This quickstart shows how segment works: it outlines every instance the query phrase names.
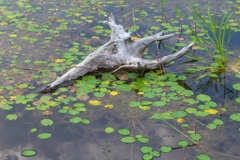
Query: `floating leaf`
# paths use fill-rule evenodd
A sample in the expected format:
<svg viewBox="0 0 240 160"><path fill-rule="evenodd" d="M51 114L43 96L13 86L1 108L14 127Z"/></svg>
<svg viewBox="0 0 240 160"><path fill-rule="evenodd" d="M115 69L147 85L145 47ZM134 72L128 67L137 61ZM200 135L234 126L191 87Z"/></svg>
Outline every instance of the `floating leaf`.
<svg viewBox="0 0 240 160"><path fill-rule="evenodd" d="M28 86L28 84L21 84L16 87L20 88L27 88Z"/></svg>
<svg viewBox="0 0 240 160"><path fill-rule="evenodd" d="M113 108L115 106L111 104L108 104L103 106L106 108Z"/></svg>
<svg viewBox="0 0 240 160"><path fill-rule="evenodd" d="M153 106L160 107L166 105L166 102L164 101L156 101L152 103Z"/></svg>
<svg viewBox="0 0 240 160"><path fill-rule="evenodd" d="M140 151L143 153L148 153L152 151L152 147L146 146L142 147L141 147Z"/></svg>
<svg viewBox="0 0 240 160"><path fill-rule="evenodd" d="M114 132L114 128L110 127L106 127L108 128L105 128L105 132L107 133L111 133Z"/></svg>
<svg viewBox="0 0 240 160"><path fill-rule="evenodd" d="M157 95L153 92L147 92L143 94L143 97L148 98L153 98Z"/></svg>
<svg viewBox="0 0 240 160"><path fill-rule="evenodd" d="M148 101L143 101L142 100L141 105L149 105L153 103L154 102Z"/></svg>
<svg viewBox="0 0 240 160"><path fill-rule="evenodd" d="M233 84L232 87L236 90L240 90L240 83L236 83L238 84Z"/></svg>
<svg viewBox="0 0 240 160"><path fill-rule="evenodd" d="M210 109L208 110L204 110L204 112L206 112L210 114L217 114L218 112L218 111L214 109Z"/></svg>
<svg viewBox="0 0 240 160"><path fill-rule="evenodd" d="M90 120L86 119L82 119L81 123L88 124L90 123Z"/></svg>
<svg viewBox="0 0 240 160"><path fill-rule="evenodd" d="M204 117L208 115L209 115L209 113L202 111L198 111L194 113L197 117L198 116Z"/></svg>
<svg viewBox="0 0 240 160"><path fill-rule="evenodd" d="M136 101L132 101L128 104L130 108L131 107L138 107L140 104L140 102Z"/></svg>
<svg viewBox="0 0 240 160"><path fill-rule="evenodd" d="M40 121L41 124L45 126L51 126L53 123L54 122L50 119L44 119Z"/></svg>
<svg viewBox="0 0 240 160"><path fill-rule="evenodd" d="M230 114L230 118L235 121L240 121L240 113L235 113L231 115Z"/></svg>
<svg viewBox="0 0 240 160"><path fill-rule="evenodd" d="M15 114L8 114L6 117L6 119L11 120L9 121L15 120L19 117Z"/></svg>
<svg viewBox="0 0 240 160"><path fill-rule="evenodd" d="M14 107L7 105L5 105L1 107L3 110L10 110Z"/></svg>
<svg viewBox="0 0 240 160"><path fill-rule="evenodd" d="M185 110L189 113L193 113L197 112L197 109L195 108L190 108L192 107L188 108Z"/></svg>
<svg viewBox="0 0 240 160"><path fill-rule="evenodd" d="M37 128L32 128L33 129L29 129L31 130L29 131L33 133L37 131Z"/></svg>
<svg viewBox="0 0 240 160"><path fill-rule="evenodd" d="M78 117L74 117L69 120L69 121L73 123L78 123L82 121L82 118Z"/></svg>
<svg viewBox="0 0 240 160"><path fill-rule="evenodd" d="M205 103L207 106L212 107L216 107L217 105L218 104L212 101L209 101Z"/></svg>
<svg viewBox="0 0 240 160"><path fill-rule="evenodd" d="M55 61L56 63L60 63L66 61L66 59L56 59Z"/></svg>
<svg viewBox="0 0 240 160"><path fill-rule="evenodd" d="M41 113L44 115L51 115L53 112L50 110L46 110Z"/></svg>
<svg viewBox="0 0 240 160"><path fill-rule="evenodd" d="M130 134L130 130L126 129L119 129L118 132L119 134L125 136Z"/></svg>
<svg viewBox="0 0 240 160"><path fill-rule="evenodd" d="M187 116L189 114L187 112L183 111L176 111L172 113L172 116L175 118L182 118Z"/></svg>
<svg viewBox="0 0 240 160"><path fill-rule="evenodd" d="M138 138L137 140L142 143L148 143L150 140L147 138Z"/></svg>
<svg viewBox="0 0 240 160"><path fill-rule="evenodd" d="M217 128L217 125L215 124L208 124L206 127L212 130Z"/></svg>
<svg viewBox="0 0 240 160"><path fill-rule="evenodd" d="M38 135L38 138L43 139L47 139L51 137L51 134L49 133L42 133Z"/></svg>
<svg viewBox="0 0 240 160"><path fill-rule="evenodd" d="M194 140L200 140L202 136L199 134L191 134L190 137Z"/></svg>
<svg viewBox="0 0 240 160"><path fill-rule="evenodd" d="M111 91L110 94L111 95L113 96L118 95L118 92L116 91Z"/></svg>
<svg viewBox="0 0 240 160"><path fill-rule="evenodd" d="M76 110L69 110L68 113L72 115L78 115L80 112Z"/></svg>
<svg viewBox="0 0 240 160"><path fill-rule="evenodd" d="M103 104L101 103L103 102L96 100L93 100L89 101L90 104L95 106Z"/></svg>
<svg viewBox="0 0 240 160"><path fill-rule="evenodd" d="M188 146L189 142L188 144L188 141L179 141L178 144L181 148L182 147Z"/></svg>
<svg viewBox="0 0 240 160"><path fill-rule="evenodd" d="M133 143L137 140L133 137L124 137L120 139L121 142L126 143Z"/></svg>
<svg viewBox="0 0 240 160"><path fill-rule="evenodd" d="M223 125L224 123L222 120L218 119L214 119L213 122L214 124L219 125Z"/></svg>
<svg viewBox="0 0 240 160"><path fill-rule="evenodd" d="M204 154L200 154L195 157L199 160L211 160L209 156Z"/></svg>
<svg viewBox="0 0 240 160"><path fill-rule="evenodd" d="M240 98L236 98L235 101L239 103L240 103Z"/></svg>
<svg viewBox="0 0 240 160"><path fill-rule="evenodd" d="M140 105L139 108L142 110L149 110L151 108L148 106L144 106Z"/></svg>
<svg viewBox="0 0 240 160"><path fill-rule="evenodd" d="M101 92L94 92L96 93L92 93L97 97L104 97L105 95L105 93Z"/></svg>
<svg viewBox="0 0 240 160"><path fill-rule="evenodd" d="M211 99L211 97L207 95L203 94L199 94L199 96L198 94L196 98L201 101L210 101Z"/></svg>
<svg viewBox="0 0 240 160"><path fill-rule="evenodd" d="M38 153L36 151L32 150L23 150L21 154L23 155L21 156L29 157L34 156Z"/></svg>
<svg viewBox="0 0 240 160"><path fill-rule="evenodd" d="M181 123L185 121L183 118L179 118L178 117L177 122Z"/></svg>
<svg viewBox="0 0 240 160"><path fill-rule="evenodd" d="M153 157L153 155L149 154L144 154L142 158L145 160L151 160Z"/></svg>
<svg viewBox="0 0 240 160"><path fill-rule="evenodd" d="M121 90L119 91L130 92L132 90L131 86L130 86L126 84L121 84L123 85L116 85L116 89Z"/></svg>
<svg viewBox="0 0 240 160"><path fill-rule="evenodd" d="M162 146L160 149L161 151L167 153L167 152L171 152L172 151L172 147L168 146Z"/></svg>

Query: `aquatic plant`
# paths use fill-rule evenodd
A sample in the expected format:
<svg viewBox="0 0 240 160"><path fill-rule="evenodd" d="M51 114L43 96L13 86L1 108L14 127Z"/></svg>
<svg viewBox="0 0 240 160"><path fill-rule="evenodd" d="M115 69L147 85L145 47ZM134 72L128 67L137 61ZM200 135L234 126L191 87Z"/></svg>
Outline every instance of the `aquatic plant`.
<svg viewBox="0 0 240 160"><path fill-rule="evenodd" d="M233 33L229 21L233 13L228 14L226 11L223 15L219 21L219 17L212 14L211 9L208 5L207 13L207 17L200 14L194 6L190 4L191 11L193 16L193 19L195 23L200 29L202 33L205 37L201 38L196 29L193 29L189 26L192 35L188 35L192 40L198 44L201 48L207 52L216 63L212 64L212 66L204 69L211 69L215 68L224 70L226 69L226 65L228 61L229 48L229 44L231 40ZM202 59L197 59L203 61L201 62L206 62L206 60ZM211 50L213 47L214 51ZM211 48L207 47L210 46Z"/></svg>

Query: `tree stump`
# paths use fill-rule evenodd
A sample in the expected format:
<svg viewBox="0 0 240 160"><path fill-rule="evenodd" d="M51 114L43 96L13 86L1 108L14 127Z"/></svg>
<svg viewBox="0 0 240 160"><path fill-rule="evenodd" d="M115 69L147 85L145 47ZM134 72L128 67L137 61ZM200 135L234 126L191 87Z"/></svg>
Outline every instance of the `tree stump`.
<svg viewBox="0 0 240 160"><path fill-rule="evenodd" d="M170 38L174 36L174 34L163 35L163 33L161 32L154 35L136 40L131 40L131 32L126 32L121 25L117 25L115 21L114 17L111 13L107 21L103 22L108 25L112 31L110 40L102 46L95 51L89 54L84 61L79 64L75 67L71 69L53 82L40 91L40 93L44 93L53 92L63 83L69 81L74 80L94 70L103 69L113 69L113 72L125 68L136 70L155 69L159 68L159 66L163 66L179 58L188 52L195 43L192 43L173 54L165 56L160 59L155 59L151 60L147 59L142 59L144 50L152 43L158 41L164 40Z"/></svg>

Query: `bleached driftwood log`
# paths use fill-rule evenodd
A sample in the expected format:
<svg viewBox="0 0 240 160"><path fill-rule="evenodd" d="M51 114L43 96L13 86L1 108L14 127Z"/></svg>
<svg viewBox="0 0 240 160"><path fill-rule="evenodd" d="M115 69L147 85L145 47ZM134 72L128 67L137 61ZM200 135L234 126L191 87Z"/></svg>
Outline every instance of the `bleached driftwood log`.
<svg viewBox="0 0 240 160"><path fill-rule="evenodd" d="M95 70L106 68L108 69L112 68L114 72L120 69L125 68L137 70L139 69L143 70L144 69L157 69L160 65L164 65L169 63L174 60L182 56L188 52L195 43L192 43L173 54L164 57L160 59L150 60L142 59L144 50L152 43L156 41L164 40L170 38L174 36L174 34L163 35L163 33L161 32L149 37L142 38L138 40L131 40L131 32L126 32L121 25L117 25L114 18L111 13L107 21L103 22L108 25L112 31L110 41L105 44L87 56L86 59L75 67L71 69L66 73L57 79L40 92L42 93L51 92L55 90L58 86L65 82L76 79L80 77L85 75L86 73L91 72Z"/></svg>

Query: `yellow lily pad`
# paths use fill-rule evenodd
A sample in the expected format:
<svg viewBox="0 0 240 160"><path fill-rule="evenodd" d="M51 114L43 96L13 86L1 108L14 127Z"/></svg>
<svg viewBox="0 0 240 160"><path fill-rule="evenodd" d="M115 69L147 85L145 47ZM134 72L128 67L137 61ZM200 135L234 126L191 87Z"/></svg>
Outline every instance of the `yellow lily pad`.
<svg viewBox="0 0 240 160"><path fill-rule="evenodd" d="M110 94L111 95L113 96L118 95L118 92L116 91L111 91Z"/></svg>
<svg viewBox="0 0 240 160"><path fill-rule="evenodd" d="M66 59L57 59L54 61L58 63L66 61Z"/></svg>
<svg viewBox="0 0 240 160"><path fill-rule="evenodd" d="M108 104L103 107L107 108L113 108L114 105L110 104Z"/></svg>
<svg viewBox="0 0 240 160"><path fill-rule="evenodd" d="M24 88L28 87L28 84L21 84L16 87L20 88Z"/></svg>
<svg viewBox="0 0 240 160"><path fill-rule="evenodd" d="M93 100L89 101L90 104L95 106L103 104L101 103L103 102L96 100Z"/></svg>
<svg viewBox="0 0 240 160"><path fill-rule="evenodd" d="M206 112L210 114L217 114L219 112L215 109L211 109L207 110L204 110L204 112Z"/></svg>

